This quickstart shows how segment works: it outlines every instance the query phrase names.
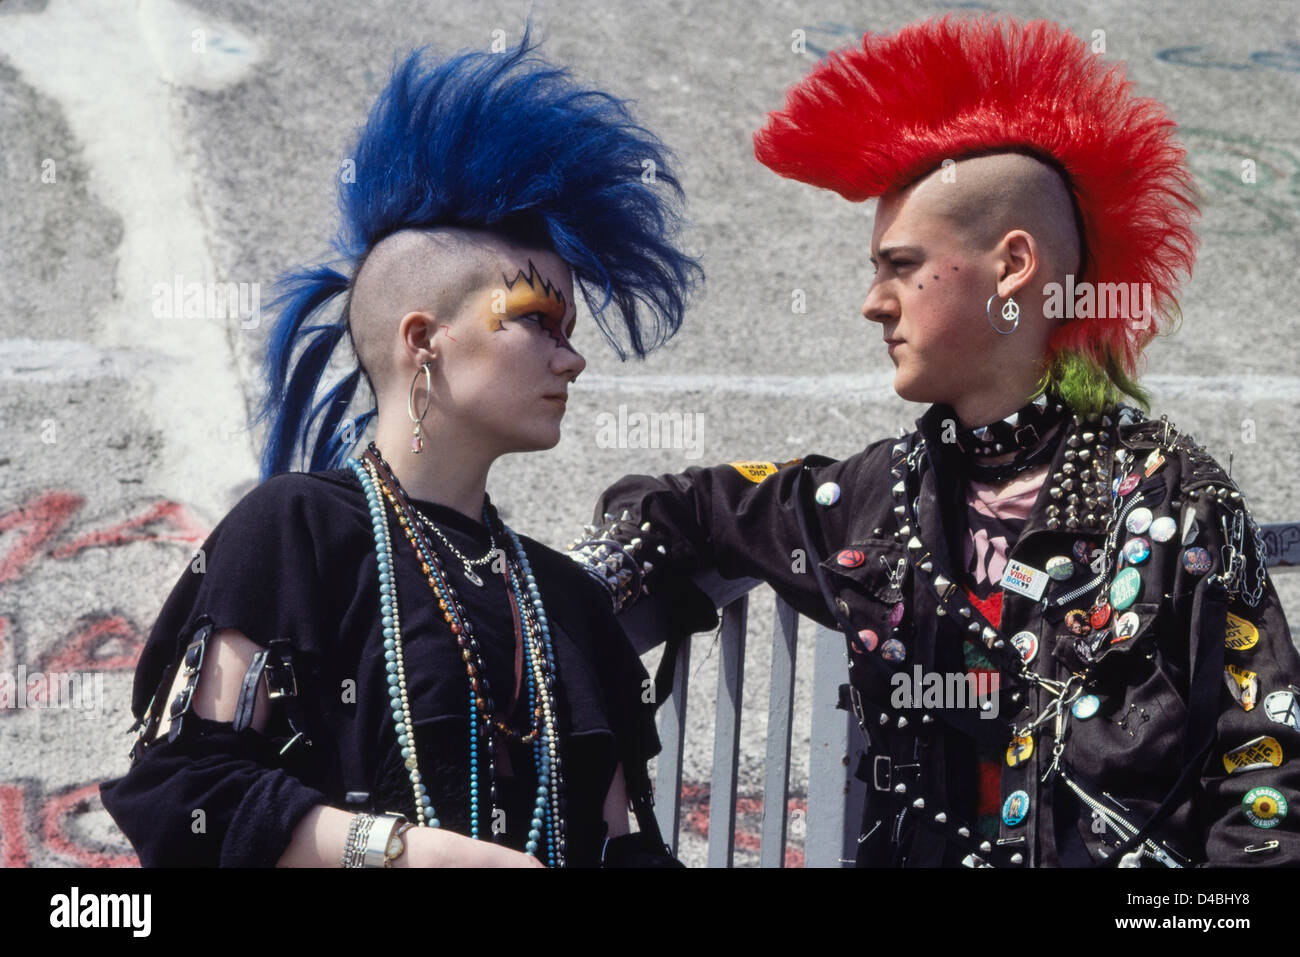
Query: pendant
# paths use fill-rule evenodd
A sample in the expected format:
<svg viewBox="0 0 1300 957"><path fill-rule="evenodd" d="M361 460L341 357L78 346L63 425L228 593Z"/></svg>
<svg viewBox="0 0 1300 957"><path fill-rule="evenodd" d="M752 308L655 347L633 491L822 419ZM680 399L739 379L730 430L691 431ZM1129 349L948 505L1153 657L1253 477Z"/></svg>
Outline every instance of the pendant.
<svg viewBox="0 0 1300 957"><path fill-rule="evenodd" d="M465 576L474 586L483 587L483 581L467 564L464 568Z"/></svg>

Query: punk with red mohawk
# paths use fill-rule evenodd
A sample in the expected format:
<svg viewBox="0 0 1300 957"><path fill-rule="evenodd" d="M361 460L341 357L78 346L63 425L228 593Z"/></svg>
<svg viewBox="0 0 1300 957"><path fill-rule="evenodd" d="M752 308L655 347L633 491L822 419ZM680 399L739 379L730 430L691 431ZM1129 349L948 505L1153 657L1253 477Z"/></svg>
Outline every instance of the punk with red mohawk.
<svg viewBox="0 0 1300 957"><path fill-rule="evenodd" d="M785 106L754 136L756 158L782 176L827 189L855 202L897 191L950 160L1006 152L1025 152L1051 165L1063 178L1073 204L1083 250L1077 288L1144 285L1156 321L1133 321L1130 315L1098 315L1104 308L1060 325L1049 342L1058 378L1075 406L1097 407L1097 389L1081 388L1084 369L1070 369L1072 357L1082 358L1109 372L1119 390L1146 400L1134 381L1137 356L1158 330L1159 320L1177 316L1175 293L1182 275L1190 275L1195 256L1195 193L1171 119L1158 101L1134 96L1121 64L1108 64L1083 41L1055 23L943 18L906 26L894 35L865 35L860 48L833 52L788 93Z"/></svg>
<svg viewBox="0 0 1300 957"><path fill-rule="evenodd" d="M576 557L630 585L611 596L622 607L652 592L666 620L687 633L711 629L727 593L712 591L706 573L766 581L789 606L846 636L850 706L868 743L855 775L867 784L860 833L844 841L859 866L1053 867L1058 866L1300 865L1300 659L1266 568L1261 535L1232 479L1191 436L1120 401L1124 394L1147 401L1131 377L1161 318L1176 315L1175 284L1193 266L1193 184L1161 105L1133 96L1124 74L1054 23L944 18L865 38L860 49L833 54L795 87L755 139L757 158L781 174L859 200L878 196L870 240L874 276L861 313L883 331L900 397L930 405L915 429L839 460L811 453L783 463L737 449L737 462L662 476L628 475L605 491Z"/></svg>

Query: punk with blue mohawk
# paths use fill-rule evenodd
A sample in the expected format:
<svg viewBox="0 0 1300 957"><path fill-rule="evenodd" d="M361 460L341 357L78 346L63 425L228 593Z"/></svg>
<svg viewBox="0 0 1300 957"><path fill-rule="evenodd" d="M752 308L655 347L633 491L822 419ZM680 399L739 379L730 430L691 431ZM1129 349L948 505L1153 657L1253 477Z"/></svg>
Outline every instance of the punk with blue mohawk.
<svg viewBox="0 0 1300 957"><path fill-rule="evenodd" d="M262 479L287 470L304 458L308 472L338 467L378 410L349 415L362 376L375 383L361 362L322 395L317 395L340 342L350 331L347 304L361 266L377 243L401 230L449 227L489 231L520 245L553 250L570 268L603 335L621 357L643 356L668 340L681 326L687 295L703 276L698 262L675 246L682 192L663 143L634 121L625 103L604 92L578 86L568 73L537 56L527 30L518 46L503 53L465 52L435 63L423 47L402 61L376 102L351 154L356 177L340 186L341 227L334 243L340 262L298 268L283 276L263 365L268 391L255 421L269 422L261 466ZM323 318L341 295L344 299L332 321Z"/></svg>
<svg viewBox="0 0 1300 957"><path fill-rule="evenodd" d="M681 188L662 145L610 95L582 87L535 55L526 32L519 46L503 54L466 53L435 63L420 49L398 65L354 144L355 176L341 186L337 262L298 269L286 277L265 360L270 392L260 413L270 421L260 481L213 530L170 594L140 656L132 701L138 735L129 773L102 786L101 799L146 866L468 867L677 866L657 830L646 763L659 749L647 674L598 585L577 562L505 525L486 491L487 473L500 456L555 447L572 383L586 366L573 342L579 286L603 334L621 356L646 354L676 332L701 267L674 245ZM191 840L190 813L200 802L211 817L203 840ZM354 458L350 447L373 420L373 440ZM362 378L375 407L356 417ZM629 806L641 828L629 833Z"/></svg>

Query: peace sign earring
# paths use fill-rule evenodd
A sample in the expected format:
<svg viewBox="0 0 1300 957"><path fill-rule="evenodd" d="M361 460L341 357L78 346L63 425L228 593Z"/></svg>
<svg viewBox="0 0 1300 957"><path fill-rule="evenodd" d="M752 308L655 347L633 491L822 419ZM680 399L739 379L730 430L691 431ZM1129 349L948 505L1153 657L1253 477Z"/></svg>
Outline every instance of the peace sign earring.
<svg viewBox="0 0 1300 957"><path fill-rule="evenodd" d="M408 396L408 414L411 420L415 423L410 448L412 453L417 454L421 453L423 449L423 442L421 434L421 423L431 404L431 391L432 385L430 364L426 361L417 372L413 378ZM422 371L424 375L426 388L426 400L423 412L417 417L414 411L414 399L416 384Z"/></svg>
<svg viewBox="0 0 1300 957"><path fill-rule="evenodd" d="M994 322L991 312L991 306L998 295L996 291L988 300L986 304L986 317L993 330L1002 335L1009 335L1017 329L1019 323L1020 307L1012 297L1007 297L1007 302L1002 306L1001 313L1002 319L1011 323L1010 328L999 328Z"/></svg>

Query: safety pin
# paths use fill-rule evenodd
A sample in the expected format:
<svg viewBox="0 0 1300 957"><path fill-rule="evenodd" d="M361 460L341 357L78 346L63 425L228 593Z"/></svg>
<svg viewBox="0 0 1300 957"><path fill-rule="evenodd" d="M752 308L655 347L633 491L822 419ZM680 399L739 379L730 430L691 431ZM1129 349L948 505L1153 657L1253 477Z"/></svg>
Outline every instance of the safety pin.
<svg viewBox="0 0 1300 957"><path fill-rule="evenodd" d="M1245 853L1255 853L1275 850L1281 843L1275 839L1269 841L1264 844L1259 846L1253 845L1249 845L1244 848Z"/></svg>

